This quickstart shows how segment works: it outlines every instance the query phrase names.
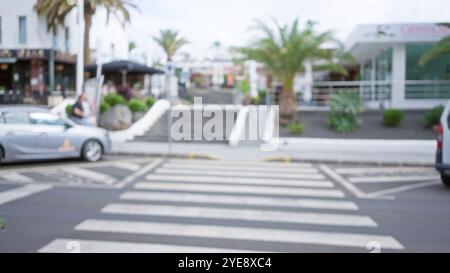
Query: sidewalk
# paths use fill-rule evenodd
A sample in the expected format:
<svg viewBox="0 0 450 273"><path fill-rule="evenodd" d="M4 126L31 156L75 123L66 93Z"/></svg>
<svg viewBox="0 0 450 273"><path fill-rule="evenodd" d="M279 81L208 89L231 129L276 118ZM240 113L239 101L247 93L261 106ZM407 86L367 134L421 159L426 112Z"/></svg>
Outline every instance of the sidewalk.
<svg viewBox="0 0 450 273"><path fill-rule="evenodd" d="M425 140L354 140L320 139L282 138L279 149L273 152L264 152L260 150L259 146L242 145L236 148L220 144L196 144L174 143L171 149L170 156L183 157L196 157L227 160L253 160L257 161L270 160L312 161L319 162L387 164L404 165L425 165L430 166L434 165L436 146L435 141ZM156 156L168 154L168 143L134 142L121 143L117 142L113 144L113 154L151 155Z"/></svg>

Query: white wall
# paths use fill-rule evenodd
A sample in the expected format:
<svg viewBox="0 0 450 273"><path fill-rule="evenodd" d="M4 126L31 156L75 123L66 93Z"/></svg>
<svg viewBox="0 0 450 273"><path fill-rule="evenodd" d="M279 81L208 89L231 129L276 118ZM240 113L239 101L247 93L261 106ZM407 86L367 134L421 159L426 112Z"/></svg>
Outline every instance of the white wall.
<svg viewBox="0 0 450 273"><path fill-rule="evenodd" d="M48 32L45 18L39 18L33 8L37 0L22 0L18 1L4 0L0 0L0 16L2 19L2 42L0 45L0 49L48 49L52 48L53 38L53 34ZM76 37L76 19L75 12L72 12L68 17L66 21L66 26L69 27L70 35L70 53L74 54L77 50L74 38ZM19 16L27 16L27 44L19 44L19 25L18 20ZM64 28L60 27L58 30L58 43L59 47L57 49L63 52L65 51Z"/></svg>
<svg viewBox="0 0 450 273"><path fill-rule="evenodd" d="M110 17L109 22L107 22L106 10L102 8L99 8L96 13L90 35L90 47L94 52L94 58L102 58L102 62L106 62L114 60L126 60L129 56L128 48L129 40L128 34L126 32L126 27L124 28L120 22L113 16ZM112 50L112 45L114 46L114 50Z"/></svg>

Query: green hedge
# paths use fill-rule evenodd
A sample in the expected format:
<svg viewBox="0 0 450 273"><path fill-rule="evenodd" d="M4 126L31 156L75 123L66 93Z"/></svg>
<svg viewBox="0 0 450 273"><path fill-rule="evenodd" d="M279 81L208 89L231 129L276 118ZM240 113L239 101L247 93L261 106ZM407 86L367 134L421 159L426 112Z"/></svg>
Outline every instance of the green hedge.
<svg viewBox="0 0 450 273"><path fill-rule="evenodd" d="M305 128L304 124L298 123L291 123L290 125L289 123L287 127L290 133L295 135L299 135L303 133Z"/></svg>
<svg viewBox="0 0 450 273"><path fill-rule="evenodd" d="M424 119L424 123L427 128L430 128L434 126L439 124L440 122L441 117L444 110L444 107L442 106L438 106L425 113Z"/></svg>
<svg viewBox="0 0 450 273"><path fill-rule="evenodd" d="M146 103L147 107L151 108L154 104L155 103L155 99L151 96L149 96L148 98L147 96Z"/></svg>
<svg viewBox="0 0 450 273"><path fill-rule="evenodd" d="M110 93L105 96L104 95L103 101L110 105L112 107L118 105L126 105L128 104L126 99L121 95L116 93Z"/></svg>
<svg viewBox="0 0 450 273"><path fill-rule="evenodd" d="M138 99L131 99L128 105L129 109L133 112L147 112L148 110L148 108L146 102Z"/></svg>
<svg viewBox="0 0 450 273"><path fill-rule="evenodd" d="M392 109L384 111L383 116L383 124L388 127L396 127L400 126L403 121L405 117L405 113L403 111L396 109Z"/></svg>
<svg viewBox="0 0 450 273"><path fill-rule="evenodd" d="M111 107L111 105L110 104L106 102L102 102L100 105L100 113L102 114L108 111Z"/></svg>

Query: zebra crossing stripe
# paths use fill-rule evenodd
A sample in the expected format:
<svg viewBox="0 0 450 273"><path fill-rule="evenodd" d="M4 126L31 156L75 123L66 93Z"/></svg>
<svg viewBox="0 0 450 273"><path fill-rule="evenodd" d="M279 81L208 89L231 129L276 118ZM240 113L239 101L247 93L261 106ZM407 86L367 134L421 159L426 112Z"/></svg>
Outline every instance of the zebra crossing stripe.
<svg viewBox="0 0 450 273"><path fill-rule="evenodd" d="M350 177L348 180L352 183L391 183L412 182L416 182L434 180L438 180L441 178L437 175L430 175L428 176L391 176L361 177Z"/></svg>
<svg viewBox="0 0 450 273"><path fill-rule="evenodd" d="M48 185L41 185L31 184L21 187L17 188L3 192L0 193L0 205L2 205L16 200L21 199L26 197L43 191L48 190L52 188L52 186Z"/></svg>
<svg viewBox="0 0 450 273"><path fill-rule="evenodd" d="M126 162L115 162L111 165L114 167L115 167L126 170L131 171L136 171L140 169L140 165Z"/></svg>
<svg viewBox="0 0 450 273"><path fill-rule="evenodd" d="M168 163L163 165L164 168L171 169L179 169L202 170L207 170L240 171L265 172L276 172L291 173L295 174L296 173L300 174L309 173L317 173L319 172L316 168L277 168L266 166L257 166L259 167L251 166L231 166L223 165L223 166L196 164L191 164L187 166L184 164Z"/></svg>
<svg viewBox="0 0 450 273"><path fill-rule="evenodd" d="M146 205L138 204L109 204L102 209L102 213L114 214L135 215L178 217L198 218L219 219L234 220L255 221L304 224L318 225L339 226L377 227L377 225L370 217L366 216L337 214L313 213L308 213L288 212L269 210L235 209L221 208L211 208L180 206Z"/></svg>
<svg viewBox="0 0 450 273"><path fill-rule="evenodd" d="M220 204L256 206L281 207L307 208L314 209L345 210L358 210L358 206L353 202L348 201L312 199L288 198L265 197L243 196L235 196L211 194L195 194L177 193L141 192L134 191L130 192L126 192L119 197L123 200L144 201L182 202L209 204Z"/></svg>
<svg viewBox="0 0 450 273"><path fill-rule="evenodd" d="M337 198L343 198L345 194L341 191L332 189L316 189L277 187L246 186L234 185L199 185L180 183L164 183L152 182L150 183L142 182L135 185L135 189L148 190L162 190L185 191L212 192L218 192L234 194L238 193L257 194L277 195L296 196L324 197Z"/></svg>
<svg viewBox="0 0 450 273"><path fill-rule="evenodd" d="M363 174L384 173L412 173L410 172L418 173L416 172L424 173L428 173L433 172L435 171L431 168L405 167L371 167L367 168L338 168L334 169L340 174L344 174L348 175L355 174Z"/></svg>
<svg viewBox="0 0 450 273"><path fill-rule="evenodd" d="M89 240L67 239L56 239L37 251L41 253L246 253L248 252L255 253L255 251L251 251L231 249L212 248L206 247L173 245L153 244L139 243L121 242L107 241Z"/></svg>
<svg viewBox="0 0 450 273"><path fill-rule="evenodd" d="M171 174L194 175L209 175L213 176L242 177L274 178L285 179L304 179L321 180L325 179L324 175L320 174L287 174L282 172L282 170L275 172L261 172L239 171L227 171L205 170L198 170L180 169L182 170L174 169L170 169L160 168L155 171L155 173L162 174Z"/></svg>
<svg viewBox="0 0 450 273"><path fill-rule="evenodd" d="M269 162L235 161L225 161L203 160L194 160L174 159L170 159L169 163L181 164L186 165L204 165L227 166L244 166L267 167L286 168L293 169L308 168L312 168L313 165L309 163L295 163L273 162Z"/></svg>
<svg viewBox="0 0 450 273"><path fill-rule="evenodd" d="M77 176L97 182L109 185L115 184L116 180L115 178L105 174L90 170L82 168L76 167L69 167L71 168L66 168L62 171L73 174Z"/></svg>
<svg viewBox="0 0 450 273"><path fill-rule="evenodd" d="M125 221L88 219L76 226L74 230L83 231L134 234L173 236L195 237L206 238L243 240L303 244L366 248L369 243L376 242L384 249L395 249L400 250L404 248L397 240L390 236L349 233L321 232L296 230L287 230L260 228L232 227L201 225L192 225L161 223Z"/></svg>
<svg viewBox="0 0 450 273"><path fill-rule="evenodd" d="M201 176L161 175L150 174L146 176L146 180L153 181L163 181L203 183L210 184L222 183L229 184L246 184L259 185L282 186L297 186L306 187L329 188L333 188L334 184L329 181L313 181L293 180L271 179L245 178L233 177L221 176L223 177L209 176Z"/></svg>
<svg viewBox="0 0 450 273"><path fill-rule="evenodd" d="M31 178L24 175L18 172L10 171L6 171L8 172L4 172L0 173L0 178L6 181L13 182L26 183L30 183L35 182Z"/></svg>

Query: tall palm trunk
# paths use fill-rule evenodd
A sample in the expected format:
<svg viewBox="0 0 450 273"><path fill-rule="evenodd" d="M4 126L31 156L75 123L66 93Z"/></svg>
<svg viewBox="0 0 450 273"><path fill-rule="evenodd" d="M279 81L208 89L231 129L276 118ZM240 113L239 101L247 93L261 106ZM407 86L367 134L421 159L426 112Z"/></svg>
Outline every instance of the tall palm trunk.
<svg viewBox="0 0 450 273"><path fill-rule="evenodd" d="M288 124L295 120L296 116L297 108L297 104L295 94L293 90L293 79L289 78L283 81L283 90L279 96L280 120L280 124L284 125Z"/></svg>
<svg viewBox="0 0 450 273"><path fill-rule="evenodd" d="M92 25L93 16L95 12L95 10L89 4L85 4L85 8L84 17L85 22L84 43L84 61L85 65L86 65L90 64L91 60L90 49L90 32Z"/></svg>
<svg viewBox="0 0 450 273"><path fill-rule="evenodd" d="M280 118L280 122L283 126L284 125L288 124L295 120L296 116L297 106L295 95L292 89L284 89L280 95L279 98Z"/></svg>

